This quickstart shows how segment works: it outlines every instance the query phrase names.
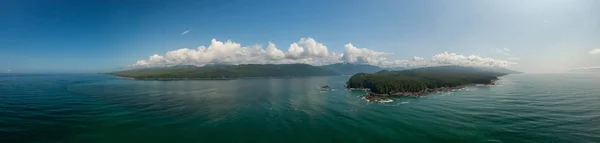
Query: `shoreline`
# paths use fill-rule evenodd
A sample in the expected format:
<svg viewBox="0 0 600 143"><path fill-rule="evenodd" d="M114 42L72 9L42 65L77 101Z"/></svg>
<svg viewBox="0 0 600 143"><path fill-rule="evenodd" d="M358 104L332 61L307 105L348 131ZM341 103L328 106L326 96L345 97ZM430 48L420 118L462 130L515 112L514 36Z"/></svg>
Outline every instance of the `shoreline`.
<svg viewBox="0 0 600 143"><path fill-rule="evenodd" d="M467 87L478 86L488 86L495 85L496 80L491 80L490 83L486 84L470 84L452 87L444 87L432 89L426 89L422 91L416 92L400 92L383 94L379 93L374 93L369 90L371 89L365 88L347 88L350 90L362 90L367 92L366 94L359 96L370 102L388 102L390 101L389 97L417 97L426 96L433 93L447 92L449 91L462 89Z"/></svg>

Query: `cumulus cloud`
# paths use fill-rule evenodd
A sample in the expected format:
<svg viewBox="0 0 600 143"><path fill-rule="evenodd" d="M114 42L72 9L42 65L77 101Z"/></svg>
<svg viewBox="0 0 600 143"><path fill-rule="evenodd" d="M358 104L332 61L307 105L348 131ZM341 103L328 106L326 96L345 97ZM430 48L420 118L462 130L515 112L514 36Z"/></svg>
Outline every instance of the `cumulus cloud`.
<svg viewBox="0 0 600 143"><path fill-rule="evenodd" d="M408 67L413 68L434 66L449 65L469 66L478 67L507 67L515 63L507 61L499 60L488 58L484 58L479 56L473 55L467 56L454 53L443 52L439 54L432 56L431 60L427 60L421 57L413 57L412 60L402 60L384 61L380 62L379 66L384 67Z"/></svg>
<svg viewBox="0 0 600 143"><path fill-rule="evenodd" d="M416 62L424 61L424 58L416 56L412 58L414 59L411 61Z"/></svg>
<svg viewBox="0 0 600 143"><path fill-rule="evenodd" d="M404 60L393 60L391 61L382 61L378 66L387 68L402 67L407 67L412 68L423 67L431 66L435 65L428 61L422 61Z"/></svg>
<svg viewBox="0 0 600 143"><path fill-rule="evenodd" d="M594 49L590 51L589 50L589 54L594 54L592 55L600 54L600 49Z"/></svg>
<svg viewBox="0 0 600 143"><path fill-rule="evenodd" d="M292 59L303 59L317 57L324 57L329 56L328 49L326 46L321 43L319 43L315 40L311 38L301 38L299 42L297 43L292 43L289 48L288 53L287 51L286 57Z"/></svg>
<svg viewBox="0 0 600 143"><path fill-rule="evenodd" d="M185 48L166 52L163 56L156 54L152 55L146 60L138 60L135 65L130 66L134 68L141 67L160 67L178 65L195 65L200 66L211 63L232 64L261 64L270 63L274 64L293 63L302 63L318 65L339 62L339 55L335 54L329 54L327 47L311 38L303 38L297 43L292 43L287 53L285 53L277 48L275 44L269 42L265 51L260 45L254 45L249 47L245 47L238 43L231 41L222 42L215 39L211 39L211 44L207 47L201 46L196 49L191 49Z"/></svg>
<svg viewBox="0 0 600 143"><path fill-rule="evenodd" d="M267 47L266 54L266 55L269 60L279 60L284 58L285 54L280 50L276 48L275 44L274 44L271 42L270 41Z"/></svg>
<svg viewBox="0 0 600 143"><path fill-rule="evenodd" d="M266 53L263 49L258 46L248 47L243 47L238 43L230 41L222 42L212 38L211 45L207 47L201 46L196 49L191 49L185 48L172 51L168 51L163 57L157 54L150 56L148 60L138 60L135 66L149 67L160 66L165 66L185 64L194 65L202 65L210 63L243 63L260 62L264 62L264 60L254 56Z"/></svg>
<svg viewBox="0 0 600 143"><path fill-rule="evenodd" d="M191 30L187 30L183 32L182 31L181 35L185 35L190 32L191 32Z"/></svg>
<svg viewBox="0 0 600 143"><path fill-rule="evenodd" d="M244 46L231 40L223 42L213 39L208 47L202 46L195 49L184 48L166 52L164 55L155 54L144 60L139 60L128 68L153 67L161 67L179 65L191 65L202 66L208 64L279 64L302 63L314 65L322 65L342 62L360 64L368 64L383 67L420 67L442 65L479 66L486 67L505 67L515 63L472 55L468 56L445 52L435 55L429 61L422 57L416 56L408 60L389 60L385 57L394 53L380 52L365 48L359 48L349 43L344 46L344 51L341 55L334 52L330 53L327 47L323 44L311 38L301 38L298 42L292 43L286 52L278 49L274 43L269 42L265 49L260 45Z"/></svg>
<svg viewBox="0 0 600 143"><path fill-rule="evenodd" d="M364 48L358 48L353 45L350 43L345 45L345 47L343 55L341 58L341 60L348 63L369 64L375 65L380 64L380 62L384 61L386 60L385 55L393 54L394 53L389 53L379 52L372 50L371 50Z"/></svg>
<svg viewBox="0 0 600 143"><path fill-rule="evenodd" d="M387 61L387 60L379 62L378 66L387 68L402 67L414 68L421 67L433 66L438 65L429 61L428 62L425 58L416 56L409 60L395 60Z"/></svg>
<svg viewBox="0 0 600 143"><path fill-rule="evenodd" d="M433 56L432 58L432 62L439 64L452 65L471 66L484 67L507 67L512 64L517 64L510 62L501 60L497 60L489 58L484 58L479 56L473 55L468 56L456 54L457 53L451 53L445 52Z"/></svg>

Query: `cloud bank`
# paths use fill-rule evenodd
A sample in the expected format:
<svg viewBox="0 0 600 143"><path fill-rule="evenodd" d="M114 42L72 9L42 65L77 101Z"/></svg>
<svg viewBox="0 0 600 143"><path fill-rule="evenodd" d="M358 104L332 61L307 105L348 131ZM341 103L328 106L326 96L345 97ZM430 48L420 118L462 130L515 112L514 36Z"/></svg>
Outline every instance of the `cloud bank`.
<svg viewBox="0 0 600 143"><path fill-rule="evenodd" d="M600 49L594 49L590 51L589 50L589 54L596 55L596 54L600 54Z"/></svg>
<svg viewBox="0 0 600 143"><path fill-rule="evenodd" d="M225 42L212 39L209 47L201 46L195 49L184 48L167 52L163 55L155 54L144 60L139 60L134 64L129 66L129 68L161 67L179 65L191 65L202 66L208 64L279 64L302 63L314 65L323 65L343 62L347 63L362 64L368 64L383 67L420 67L442 65L457 65L468 66L491 67L506 67L516 63L477 56L473 55L467 56L454 53L445 52L432 56L430 60L416 56L409 60L388 60L386 57L394 53L381 52L365 48L359 48L350 43L345 44L343 54L330 53L328 47L312 38L301 38L298 42L292 43L288 48L287 52L278 49L274 43L269 42L265 49L260 45L244 46L230 40Z"/></svg>
<svg viewBox="0 0 600 143"><path fill-rule="evenodd" d="M350 44L346 44L344 50L345 50L341 58L341 60L347 63L367 64L376 65L385 60L386 58L383 56L389 55L394 53L389 53L379 52L371 50L364 48L358 48L349 43Z"/></svg>
<svg viewBox="0 0 600 143"><path fill-rule="evenodd" d="M454 65L471 66L493 67L506 67L512 64L517 64L510 62L501 60L497 60L489 58L484 58L479 56L473 55L468 56L460 55L453 53L444 52L433 56L432 59L433 63L444 64Z"/></svg>

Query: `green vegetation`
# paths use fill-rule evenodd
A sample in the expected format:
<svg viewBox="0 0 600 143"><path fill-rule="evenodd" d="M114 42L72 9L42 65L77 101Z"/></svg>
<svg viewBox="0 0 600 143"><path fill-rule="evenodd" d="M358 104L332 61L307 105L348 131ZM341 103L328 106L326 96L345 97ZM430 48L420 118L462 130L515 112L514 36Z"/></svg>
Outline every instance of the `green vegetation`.
<svg viewBox="0 0 600 143"><path fill-rule="evenodd" d="M248 64L246 65L214 66L204 67L178 66L166 68L160 68L140 69L116 72L109 73L107 74L123 77L138 79L163 79L167 80L172 79L233 79L238 78L261 77L276 77L299 76L325 76L336 75L335 72L324 70L320 68L305 64L282 64L278 65L270 64Z"/></svg>
<svg viewBox="0 0 600 143"><path fill-rule="evenodd" d="M449 88L475 84L490 84L494 80L498 79L497 77L511 73L498 72L485 68L450 66L441 66L437 67L422 68L400 71L388 71L384 70L373 74L360 73L352 76L347 83L347 88L365 88L370 90L371 92L379 94L386 94L406 92L431 92L441 88Z"/></svg>

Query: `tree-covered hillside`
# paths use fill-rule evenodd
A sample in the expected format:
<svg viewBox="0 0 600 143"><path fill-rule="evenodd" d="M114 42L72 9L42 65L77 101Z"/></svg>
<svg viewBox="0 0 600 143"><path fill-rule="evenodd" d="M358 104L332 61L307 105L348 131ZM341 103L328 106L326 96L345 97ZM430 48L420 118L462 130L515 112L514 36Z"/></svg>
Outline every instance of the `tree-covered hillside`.
<svg viewBox="0 0 600 143"><path fill-rule="evenodd" d="M440 66L438 67L432 67L422 68L400 71L381 71L374 74L364 74L364 73L353 75L347 83L347 88L365 88L370 89L371 92L376 93L383 94L403 92L425 92L439 88L446 87L454 87L473 84L488 84L499 78L496 78L510 73L496 72L480 68L472 67L450 66Z"/></svg>
<svg viewBox="0 0 600 143"><path fill-rule="evenodd" d="M251 77L275 77L298 76L325 76L336 75L336 73L306 64L281 64L277 65L273 64L249 64L245 65L217 66L206 67L186 68L160 68L142 69L123 71L109 73L107 74L124 77L139 79L227 79Z"/></svg>

